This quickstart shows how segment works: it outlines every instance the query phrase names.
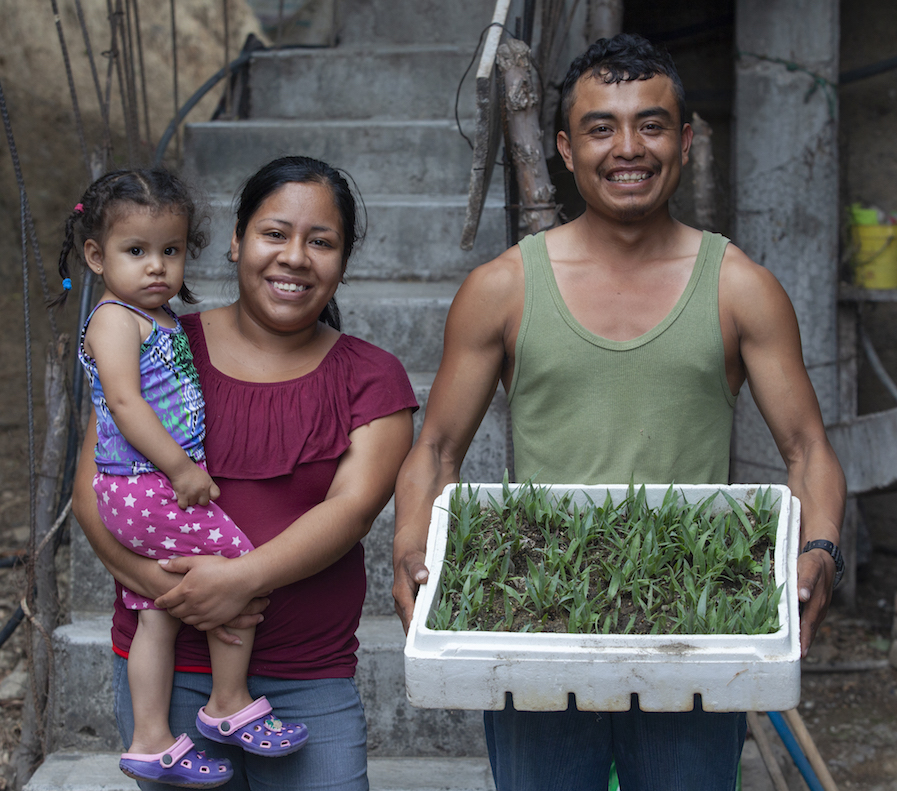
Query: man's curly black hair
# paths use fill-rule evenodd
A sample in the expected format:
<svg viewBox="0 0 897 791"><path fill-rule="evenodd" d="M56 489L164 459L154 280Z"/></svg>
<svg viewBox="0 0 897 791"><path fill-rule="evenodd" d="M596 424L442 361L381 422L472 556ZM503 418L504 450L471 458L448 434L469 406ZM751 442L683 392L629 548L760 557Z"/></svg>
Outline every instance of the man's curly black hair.
<svg viewBox="0 0 897 791"><path fill-rule="evenodd" d="M609 39L603 38L593 44L580 56L573 61L564 80L560 98L563 130L569 134L569 112L575 100L575 87L584 74L611 84L624 81L647 80L659 74L670 78L678 104L681 124L685 124L685 97L684 88L672 58L666 50L655 46L638 34L619 34Z"/></svg>

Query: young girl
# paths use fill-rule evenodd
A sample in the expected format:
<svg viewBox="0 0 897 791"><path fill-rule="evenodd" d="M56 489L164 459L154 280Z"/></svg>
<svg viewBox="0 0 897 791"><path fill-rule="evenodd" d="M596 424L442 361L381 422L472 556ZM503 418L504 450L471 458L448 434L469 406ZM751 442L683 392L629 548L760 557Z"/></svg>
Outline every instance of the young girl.
<svg viewBox="0 0 897 791"><path fill-rule="evenodd" d="M129 550L158 560L190 554L242 555L254 547L213 501L220 493L204 465L204 403L187 338L167 302L177 294L186 304L197 301L183 282L186 257L194 258L205 243L193 202L184 184L164 170L127 170L105 174L87 190L69 218L59 264L64 286L61 303L71 286L67 257L76 244L85 264L103 280L104 293L82 329L78 355L86 370L97 416L98 442L95 452L98 473L93 482L105 527ZM181 622L138 594L122 587L122 601L138 613L138 624L128 657L128 677L135 717L134 739L119 763L123 772L135 779L206 789L228 782L233 773L229 760L215 760L196 750L186 733L174 738L168 722L174 667L174 646ZM231 630L238 642L229 645L211 636L208 641L212 670L212 692L208 703L197 712L196 727L203 737L261 755L282 756L302 748L309 734L303 724L284 724L274 718L265 697L253 701L246 684L254 633L251 629Z"/></svg>

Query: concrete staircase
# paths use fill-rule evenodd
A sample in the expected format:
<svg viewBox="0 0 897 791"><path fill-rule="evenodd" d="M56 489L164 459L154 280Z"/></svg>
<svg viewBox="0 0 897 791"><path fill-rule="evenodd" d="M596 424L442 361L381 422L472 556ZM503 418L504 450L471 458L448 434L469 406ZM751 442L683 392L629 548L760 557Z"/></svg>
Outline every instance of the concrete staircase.
<svg viewBox="0 0 897 791"><path fill-rule="evenodd" d="M368 213L368 238L349 263L348 282L337 295L346 330L396 354L408 370L422 408L441 356L443 326L448 307L465 273L505 249L502 200L493 196L487 202L475 249L465 254L459 247L472 153L454 124L455 89L473 55L481 31L490 21L492 3L475 0L340 0L341 42L334 49L296 49L261 53L250 63L251 119L243 121L193 124L186 129L184 172L204 190L212 209L212 242L188 277L209 308L233 297L229 268L224 259L233 225L233 200L242 181L264 163L283 154L308 154L345 169L357 183ZM416 710L407 704L404 691L403 634L391 600L393 508L390 503L365 541L369 589L359 636L361 645L357 678L368 718L371 787L376 790L492 789L479 712ZM137 785L116 770L121 747L113 716L109 631L113 584L78 530L73 532L72 620L55 632L58 684L52 738L55 752L29 783L27 789L133 789ZM463 471L466 480L499 481L506 464L506 424L503 397L497 396L471 449ZM458 109L463 129L473 137L473 80L466 84Z"/></svg>

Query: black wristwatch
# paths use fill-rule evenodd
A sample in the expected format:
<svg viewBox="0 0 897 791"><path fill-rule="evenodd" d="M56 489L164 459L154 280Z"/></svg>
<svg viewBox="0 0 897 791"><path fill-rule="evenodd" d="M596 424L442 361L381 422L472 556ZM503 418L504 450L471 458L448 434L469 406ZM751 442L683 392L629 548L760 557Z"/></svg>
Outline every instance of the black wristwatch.
<svg viewBox="0 0 897 791"><path fill-rule="evenodd" d="M836 569L832 588L836 588L840 583L844 573L845 565L841 552L837 545L827 540L815 540L807 542L801 553L805 553L813 549L821 549L828 553L834 560Z"/></svg>

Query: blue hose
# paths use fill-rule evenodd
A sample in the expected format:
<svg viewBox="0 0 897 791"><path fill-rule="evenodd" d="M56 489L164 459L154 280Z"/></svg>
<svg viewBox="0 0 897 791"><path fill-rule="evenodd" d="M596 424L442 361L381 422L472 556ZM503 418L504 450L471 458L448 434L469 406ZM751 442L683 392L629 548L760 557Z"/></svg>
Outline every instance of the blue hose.
<svg viewBox="0 0 897 791"><path fill-rule="evenodd" d="M780 712L767 712L768 717L775 728L795 764L809 787L810 791L825 791L809 762Z"/></svg>

